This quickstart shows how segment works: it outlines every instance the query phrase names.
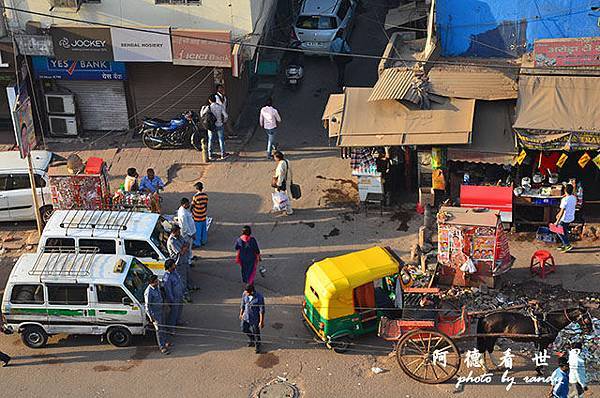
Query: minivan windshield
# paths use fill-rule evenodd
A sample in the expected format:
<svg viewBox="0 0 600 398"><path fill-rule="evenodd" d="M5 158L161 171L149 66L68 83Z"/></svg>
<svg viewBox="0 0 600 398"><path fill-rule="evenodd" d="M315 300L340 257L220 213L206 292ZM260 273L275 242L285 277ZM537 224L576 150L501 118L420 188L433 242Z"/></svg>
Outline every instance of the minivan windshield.
<svg viewBox="0 0 600 398"><path fill-rule="evenodd" d="M149 278L154 274L148 268L137 259L133 258L128 273L124 282L125 287L133 294L140 303L144 303L144 292L149 282Z"/></svg>
<svg viewBox="0 0 600 398"><path fill-rule="evenodd" d="M169 253L166 245L169 236L169 232L165 228L165 224L170 225L170 223L165 218L160 216L151 235L151 239L154 244L161 252L165 258L169 258Z"/></svg>
<svg viewBox="0 0 600 398"><path fill-rule="evenodd" d="M323 16L313 15L315 16L307 15L299 15L297 22L296 27L300 29L315 30L322 30L337 29L337 22L335 17L329 16Z"/></svg>

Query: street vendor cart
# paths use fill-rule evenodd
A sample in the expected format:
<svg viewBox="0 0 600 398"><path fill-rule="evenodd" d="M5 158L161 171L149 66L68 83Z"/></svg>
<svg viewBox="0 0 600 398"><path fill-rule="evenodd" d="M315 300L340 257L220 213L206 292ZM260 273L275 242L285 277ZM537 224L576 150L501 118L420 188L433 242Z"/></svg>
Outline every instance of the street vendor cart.
<svg viewBox="0 0 600 398"><path fill-rule="evenodd" d="M503 229L500 217L500 211L487 209L474 209L454 207L441 207L437 215L438 229L438 243L439 283L457 286L478 286L485 283L488 287L494 287L498 276L510 270L515 259L510 255L507 235Z"/></svg>

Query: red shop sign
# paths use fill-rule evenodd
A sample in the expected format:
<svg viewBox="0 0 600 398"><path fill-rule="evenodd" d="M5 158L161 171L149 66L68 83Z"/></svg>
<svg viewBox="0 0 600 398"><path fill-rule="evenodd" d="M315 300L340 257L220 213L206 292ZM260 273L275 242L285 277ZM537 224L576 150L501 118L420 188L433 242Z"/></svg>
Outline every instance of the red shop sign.
<svg viewBox="0 0 600 398"><path fill-rule="evenodd" d="M550 39L536 40L534 46L535 66L545 67L562 66L600 66L600 37L590 37L586 38Z"/></svg>

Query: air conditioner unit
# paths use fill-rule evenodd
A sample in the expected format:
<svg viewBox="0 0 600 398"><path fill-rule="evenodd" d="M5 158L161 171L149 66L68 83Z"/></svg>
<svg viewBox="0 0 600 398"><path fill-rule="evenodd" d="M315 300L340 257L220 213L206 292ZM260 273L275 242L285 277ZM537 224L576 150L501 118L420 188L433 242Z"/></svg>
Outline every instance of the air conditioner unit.
<svg viewBox="0 0 600 398"><path fill-rule="evenodd" d="M46 94L45 96L46 106L49 114L74 115L75 113L75 99L74 95L70 94Z"/></svg>
<svg viewBox="0 0 600 398"><path fill-rule="evenodd" d="M75 116L71 116L49 115L50 135L55 136L78 136L78 130L77 121Z"/></svg>

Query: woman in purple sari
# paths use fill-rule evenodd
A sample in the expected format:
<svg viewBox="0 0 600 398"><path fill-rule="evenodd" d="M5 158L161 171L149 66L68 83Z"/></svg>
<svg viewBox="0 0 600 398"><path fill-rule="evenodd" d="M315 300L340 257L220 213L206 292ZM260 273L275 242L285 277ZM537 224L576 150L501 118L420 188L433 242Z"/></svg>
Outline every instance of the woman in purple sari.
<svg viewBox="0 0 600 398"><path fill-rule="evenodd" d="M243 283L248 284L253 284L255 277L258 263L260 260L260 250L257 242L255 238L251 236L251 230L250 226L244 226L242 229L242 235L235 241L235 249L237 252L236 261L241 267L241 274Z"/></svg>

